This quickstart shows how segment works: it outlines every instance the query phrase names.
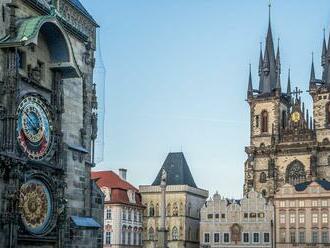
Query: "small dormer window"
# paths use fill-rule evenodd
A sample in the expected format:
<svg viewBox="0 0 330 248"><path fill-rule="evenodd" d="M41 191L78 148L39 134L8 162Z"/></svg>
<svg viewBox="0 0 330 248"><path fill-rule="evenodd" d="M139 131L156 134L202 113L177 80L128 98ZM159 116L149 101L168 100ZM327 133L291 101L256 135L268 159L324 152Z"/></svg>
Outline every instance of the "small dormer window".
<svg viewBox="0 0 330 248"><path fill-rule="evenodd" d="M22 70L26 70L26 53L24 51L20 50L18 50L17 53L17 64L18 68Z"/></svg>

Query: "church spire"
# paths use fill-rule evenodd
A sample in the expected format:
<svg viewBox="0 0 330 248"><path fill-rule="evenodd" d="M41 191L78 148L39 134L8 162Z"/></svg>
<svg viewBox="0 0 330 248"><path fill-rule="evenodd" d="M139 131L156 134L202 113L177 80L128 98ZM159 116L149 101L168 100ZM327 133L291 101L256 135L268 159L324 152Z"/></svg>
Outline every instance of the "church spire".
<svg viewBox="0 0 330 248"><path fill-rule="evenodd" d="M280 43L279 45L280 40L278 37L278 43L276 57L276 69L277 73L280 73L281 69L280 54Z"/></svg>
<svg viewBox="0 0 330 248"><path fill-rule="evenodd" d="M312 52L312 59L311 70L310 79L310 83L314 82L315 80L315 75L314 60L314 55Z"/></svg>
<svg viewBox="0 0 330 248"><path fill-rule="evenodd" d="M321 62L322 66L325 66L326 62L327 48L325 36L325 29L323 29L323 42L322 53L322 57Z"/></svg>
<svg viewBox="0 0 330 248"><path fill-rule="evenodd" d="M249 98L253 96L253 90L252 79L251 68L251 64L249 64L249 75L248 86L247 97Z"/></svg>
<svg viewBox="0 0 330 248"><path fill-rule="evenodd" d="M290 97L291 97L291 77L290 79L291 75L290 77L291 71L290 73L290 68L289 68L288 72L288 76L287 91L287 96Z"/></svg>
<svg viewBox="0 0 330 248"><path fill-rule="evenodd" d="M260 48L259 63L259 69L258 73L259 71L259 76L263 75L262 74L263 66L263 59L262 46L262 42L260 42Z"/></svg>

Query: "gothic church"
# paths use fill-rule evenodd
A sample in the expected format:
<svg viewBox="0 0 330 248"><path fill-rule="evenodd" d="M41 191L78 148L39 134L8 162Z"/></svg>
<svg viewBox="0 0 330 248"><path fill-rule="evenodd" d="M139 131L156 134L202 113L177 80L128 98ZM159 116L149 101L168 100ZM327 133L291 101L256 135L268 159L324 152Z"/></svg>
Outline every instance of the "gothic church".
<svg viewBox="0 0 330 248"><path fill-rule="evenodd" d="M270 17L264 52L260 49L259 67L258 71L259 77L259 86L257 90L253 88L251 68L248 83L247 98L250 108L250 144L245 150L248 156L245 165L245 175L244 190L245 194L253 188L267 197L272 198L279 187L286 183L294 185L301 182L310 181L314 178L330 179L330 60L330 37L329 37L328 47L324 38L323 42L322 61L323 72L321 80L316 78L314 68L314 62L312 62L308 90L313 102L313 119L299 96L303 92L296 88L291 90L290 70L286 90L284 91L281 82L281 64L279 46L275 54Z"/></svg>

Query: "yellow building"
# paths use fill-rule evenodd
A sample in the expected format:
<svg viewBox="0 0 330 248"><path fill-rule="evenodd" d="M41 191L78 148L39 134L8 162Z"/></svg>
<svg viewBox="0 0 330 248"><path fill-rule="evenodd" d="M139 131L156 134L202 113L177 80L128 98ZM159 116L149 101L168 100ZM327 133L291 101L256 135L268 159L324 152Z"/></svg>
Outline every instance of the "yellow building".
<svg viewBox="0 0 330 248"><path fill-rule="evenodd" d="M161 222L160 211L162 207L161 187L160 186L163 170L167 172L166 185L166 224L168 248L199 247L199 232L200 210L208 197L208 191L198 188L195 183L183 153L169 153L161 169L152 185L140 186L140 192L142 196L142 201L146 208L143 219L144 233L144 247L148 248L157 247L158 232Z"/></svg>

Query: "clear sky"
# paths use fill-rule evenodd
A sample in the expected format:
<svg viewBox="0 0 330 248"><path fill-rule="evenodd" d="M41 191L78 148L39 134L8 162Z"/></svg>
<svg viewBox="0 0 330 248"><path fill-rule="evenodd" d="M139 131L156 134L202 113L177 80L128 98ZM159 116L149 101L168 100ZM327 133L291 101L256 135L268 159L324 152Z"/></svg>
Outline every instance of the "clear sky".
<svg viewBox="0 0 330 248"><path fill-rule="evenodd" d="M120 167L128 168L128 180L137 186L141 184L151 184L160 168L168 152L183 151L198 187L210 190L211 195L217 190L226 197L240 197L242 193L244 160L247 158L243 148L249 144L249 107L245 100L248 76L248 64L252 63L254 88L257 88L257 69L259 50L259 42L264 42L268 23L268 0L88 0L81 0L100 25L101 48L107 72L106 87L105 162L97 166L96 170L107 169L116 170ZM321 47L324 27L328 38L330 23L330 9L329 0L274 0L272 4L272 23L274 39L280 38L282 70L282 88L286 89L287 71L290 66L293 85L307 91L312 53L314 50L317 76L321 74L320 61ZM305 91L304 98L309 107L311 99Z"/></svg>

